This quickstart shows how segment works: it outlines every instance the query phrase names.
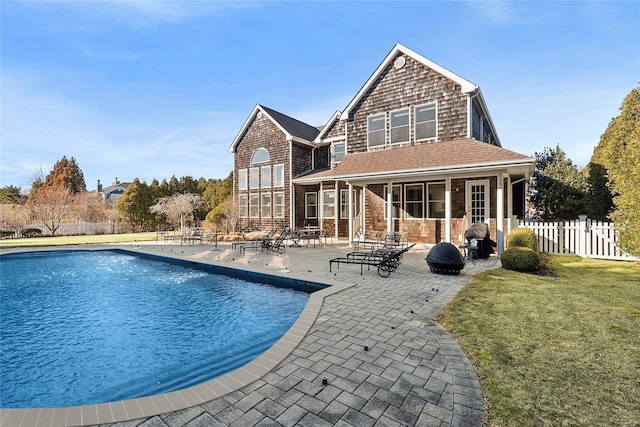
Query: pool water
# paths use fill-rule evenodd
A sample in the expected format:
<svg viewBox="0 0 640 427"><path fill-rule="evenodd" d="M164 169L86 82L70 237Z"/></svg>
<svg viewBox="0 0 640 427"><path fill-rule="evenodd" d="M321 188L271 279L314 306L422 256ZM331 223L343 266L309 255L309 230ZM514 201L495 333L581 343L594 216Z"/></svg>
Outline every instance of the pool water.
<svg viewBox="0 0 640 427"><path fill-rule="evenodd" d="M173 391L194 385L221 375L247 363L269 348L292 326L305 306L309 296L307 292L257 283L206 271L196 267L144 258L120 251L57 251L6 255L0 256L0 408L21 408L73 406L134 398Z"/></svg>

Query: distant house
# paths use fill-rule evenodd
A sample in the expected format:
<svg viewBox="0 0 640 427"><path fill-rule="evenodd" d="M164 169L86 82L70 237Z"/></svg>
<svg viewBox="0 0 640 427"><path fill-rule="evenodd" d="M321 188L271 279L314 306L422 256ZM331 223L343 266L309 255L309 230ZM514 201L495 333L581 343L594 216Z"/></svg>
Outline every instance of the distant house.
<svg viewBox="0 0 640 427"><path fill-rule="evenodd" d="M234 192L239 204L240 227L255 228L319 226L329 234L351 240L357 232L371 230L408 232L410 241L426 243L448 242L462 243L465 229L475 222L487 222L500 253L512 217L524 215L525 178L533 171L534 159L502 147L479 87L398 43L386 57L343 111L336 112L323 127L317 128L258 104L252 111L229 148L234 155Z"/></svg>
<svg viewBox="0 0 640 427"><path fill-rule="evenodd" d="M124 192L131 183L129 182L120 182L117 177L116 177L111 186L103 187L99 179L97 183L97 188L96 192L102 196L104 200L114 201L118 200L122 196Z"/></svg>

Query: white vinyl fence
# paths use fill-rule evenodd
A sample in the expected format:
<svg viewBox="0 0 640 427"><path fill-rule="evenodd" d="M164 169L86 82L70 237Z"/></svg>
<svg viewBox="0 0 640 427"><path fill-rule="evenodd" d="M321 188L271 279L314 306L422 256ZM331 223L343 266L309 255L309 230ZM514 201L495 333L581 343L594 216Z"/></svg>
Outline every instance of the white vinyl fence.
<svg viewBox="0 0 640 427"><path fill-rule="evenodd" d="M613 223L608 222L594 221L582 214L577 221L549 222L520 221L518 226L532 229L538 237L540 251L551 254L568 255L578 255L584 257L617 260L636 261L640 260L628 254L618 247L617 242L618 238Z"/></svg>
<svg viewBox="0 0 640 427"><path fill-rule="evenodd" d="M92 223L81 221L73 223L63 223L56 231L56 236L69 235L90 235L113 234L117 234L126 231L125 227L113 222ZM21 235L21 230L27 228L37 228L41 230L45 236L51 235L51 231L46 228L43 223L33 223L35 224L26 225L17 230L17 236Z"/></svg>

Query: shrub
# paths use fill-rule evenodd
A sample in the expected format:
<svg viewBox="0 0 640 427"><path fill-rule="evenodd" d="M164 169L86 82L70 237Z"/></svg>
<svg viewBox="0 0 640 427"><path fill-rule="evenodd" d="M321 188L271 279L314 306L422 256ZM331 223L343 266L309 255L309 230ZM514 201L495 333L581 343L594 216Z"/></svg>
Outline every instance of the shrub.
<svg viewBox="0 0 640 427"><path fill-rule="evenodd" d="M24 228L21 233L23 237L33 237L37 235L42 235L42 230L37 228Z"/></svg>
<svg viewBox="0 0 640 427"><path fill-rule="evenodd" d="M539 252L538 239L535 233L531 229L525 228L517 228L512 230L508 235L507 240L507 248L516 247L523 247L528 248L537 253Z"/></svg>
<svg viewBox="0 0 640 427"><path fill-rule="evenodd" d="M2 229L4 230L0 230L0 236L3 238L7 237L11 237L14 236L15 232L12 230L6 230Z"/></svg>
<svg viewBox="0 0 640 427"><path fill-rule="evenodd" d="M527 247L515 246L506 248L502 253L501 258L502 267L509 270L524 272L537 272L541 263L541 258L539 253Z"/></svg>

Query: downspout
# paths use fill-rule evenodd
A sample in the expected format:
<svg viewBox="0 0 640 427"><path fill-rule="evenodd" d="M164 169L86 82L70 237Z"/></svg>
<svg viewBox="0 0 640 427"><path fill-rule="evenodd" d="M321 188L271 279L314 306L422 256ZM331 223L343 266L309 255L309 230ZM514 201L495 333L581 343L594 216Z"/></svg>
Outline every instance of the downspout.
<svg viewBox="0 0 640 427"><path fill-rule="evenodd" d="M472 140L472 129L473 107L473 99L477 97L478 95L478 90L476 86L476 90L475 90L473 95L469 95L468 98L468 108L467 129L467 137Z"/></svg>

